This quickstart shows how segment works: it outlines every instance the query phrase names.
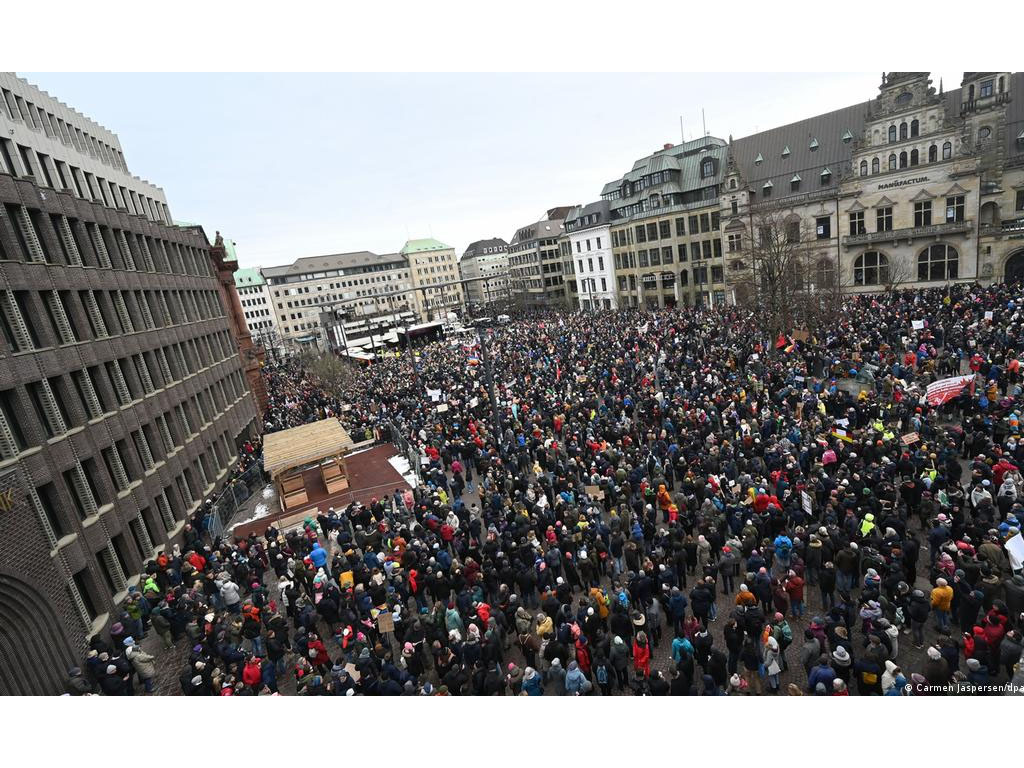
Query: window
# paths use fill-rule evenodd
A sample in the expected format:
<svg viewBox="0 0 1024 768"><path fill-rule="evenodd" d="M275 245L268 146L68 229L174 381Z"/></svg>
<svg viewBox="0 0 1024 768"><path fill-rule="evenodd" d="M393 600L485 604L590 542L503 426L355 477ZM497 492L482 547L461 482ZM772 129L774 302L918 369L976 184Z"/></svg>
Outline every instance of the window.
<svg viewBox="0 0 1024 768"><path fill-rule="evenodd" d="M964 196L960 195L946 198L946 222L960 222L964 221Z"/></svg>
<svg viewBox="0 0 1024 768"><path fill-rule="evenodd" d="M895 125L891 125L888 130L888 140L891 144L897 140L897 129Z"/></svg>
<svg viewBox="0 0 1024 768"><path fill-rule="evenodd" d="M686 232L685 227L685 220L683 217L675 218L675 233L677 237L684 236Z"/></svg>
<svg viewBox="0 0 1024 768"><path fill-rule="evenodd" d="M820 217L816 218L816 233L817 239L828 239L831 237L830 228L830 217Z"/></svg>
<svg viewBox="0 0 1024 768"><path fill-rule="evenodd" d="M863 211L855 211L849 213L849 235L862 235L866 233Z"/></svg>
<svg viewBox="0 0 1024 768"><path fill-rule="evenodd" d="M983 140L989 138L991 135L991 128L987 126L982 126L978 131L978 139Z"/></svg>
<svg viewBox="0 0 1024 768"><path fill-rule="evenodd" d="M835 267L833 262L827 258L822 258L817 262L815 270L815 284L817 288L822 289L830 288L834 285L835 277Z"/></svg>
<svg viewBox="0 0 1024 768"><path fill-rule="evenodd" d="M671 222L666 220L659 223L659 235L661 239L666 239L671 237Z"/></svg>
<svg viewBox="0 0 1024 768"><path fill-rule="evenodd" d="M742 247L742 234L729 234L727 237L728 250L730 253L739 252Z"/></svg>
<svg viewBox="0 0 1024 768"><path fill-rule="evenodd" d="M884 284L888 281L889 270L887 258L879 252L869 251L857 257L854 263L854 284L860 286Z"/></svg>
<svg viewBox="0 0 1024 768"><path fill-rule="evenodd" d="M897 156L895 153L891 153L888 159L888 169L893 170L897 169Z"/></svg>
<svg viewBox="0 0 1024 768"><path fill-rule="evenodd" d="M980 88L980 98L988 97L993 95L993 89L994 81L992 80L982 81Z"/></svg>
<svg viewBox="0 0 1024 768"><path fill-rule="evenodd" d="M916 119L912 119L910 126L910 137L917 137L919 134L919 121Z"/></svg>
<svg viewBox="0 0 1024 768"><path fill-rule="evenodd" d="M695 234L699 232L699 223L698 216L694 215L688 216L688 230L691 235Z"/></svg>
<svg viewBox="0 0 1024 768"><path fill-rule="evenodd" d="M683 262L687 261L687 246L684 244L679 244L677 247L677 253L679 262Z"/></svg>
<svg viewBox="0 0 1024 768"><path fill-rule="evenodd" d="M919 152L916 148L910 151L910 166L917 166L919 163Z"/></svg>
<svg viewBox="0 0 1024 768"><path fill-rule="evenodd" d="M884 207L876 209L876 232L892 231L892 207Z"/></svg>
<svg viewBox="0 0 1024 768"><path fill-rule="evenodd" d="M705 213L706 214L700 214L700 232L705 233L711 231L709 215Z"/></svg>
<svg viewBox="0 0 1024 768"><path fill-rule="evenodd" d="M872 165L871 170L872 174L876 174L880 172L880 163L879 158L875 157L872 161Z"/></svg>
<svg viewBox="0 0 1024 768"><path fill-rule="evenodd" d="M931 201L923 201L914 204L914 227L931 226L932 205Z"/></svg>
<svg viewBox="0 0 1024 768"><path fill-rule="evenodd" d="M766 182L762 189L762 197L770 197L773 185L770 181Z"/></svg>
<svg viewBox="0 0 1024 768"><path fill-rule="evenodd" d="M669 264L673 263L673 251L672 247L665 247L661 249L662 259L663 264ZM600 265L600 269L603 270L603 263Z"/></svg>
<svg viewBox="0 0 1024 768"><path fill-rule="evenodd" d="M827 168L823 169L819 175L820 183L823 186L827 186L831 181L831 171Z"/></svg>
<svg viewBox="0 0 1024 768"><path fill-rule="evenodd" d="M1015 211L1024 211L1024 190L1017 190L1015 197Z"/></svg>
<svg viewBox="0 0 1024 768"><path fill-rule="evenodd" d="M646 236L645 229L643 225L638 225L635 227L636 237L636 243L642 243L646 242Z"/></svg>
<svg viewBox="0 0 1024 768"><path fill-rule="evenodd" d="M736 215L738 214L738 204L736 200L732 200L731 203L731 214L735 216Z"/></svg>
<svg viewBox="0 0 1024 768"><path fill-rule="evenodd" d="M24 415L24 411L19 406L14 389L0 391L0 415L6 422L13 435L15 444L19 452L26 450L29 445L22 427L21 419Z"/></svg>
<svg viewBox="0 0 1024 768"><path fill-rule="evenodd" d="M656 223L647 223L646 229L647 239L650 241L654 241L658 239L658 227Z"/></svg>
<svg viewBox="0 0 1024 768"><path fill-rule="evenodd" d="M937 162L938 150L936 145L932 144L929 148L928 153L928 162Z"/></svg>
<svg viewBox="0 0 1024 768"><path fill-rule="evenodd" d="M638 263L640 267L645 267L649 266L648 255L647 250L638 250Z"/></svg>
<svg viewBox="0 0 1024 768"><path fill-rule="evenodd" d="M701 256L700 246L699 242L690 242L690 251L691 259L695 261L699 261Z"/></svg>
<svg viewBox="0 0 1024 768"><path fill-rule="evenodd" d="M957 279L958 275L958 253L954 248L945 244L940 243L931 246L918 255L918 281Z"/></svg>
<svg viewBox="0 0 1024 768"><path fill-rule="evenodd" d="M800 230L800 225L799 221L788 221L785 226L786 238L787 242L792 244L799 243L801 239Z"/></svg>
<svg viewBox="0 0 1024 768"><path fill-rule="evenodd" d="M952 145L950 141L946 141L942 146L942 159L945 160L951 159L952 149Z"/></svg>
<svg viewBox="0 0 1024 768"><path fill-rule="evenodd" d="M908 154L906 151L902 151L899 155L899 168L906 168L908 165Z"/></svg>
<svg viewBox="0 0 1024 768"><path fill-rule="evenodd" d="M714 162L712 158L703 159L701 166L701 177L706 178L714 175Z"/></svg>
<svg viewBox="0 0 1024 768"><path fill-rule="evenodd" d="M705 241L701 242L702 250L702 254L703 258L708 259L712 258L712 246L711 241Z"/></svg>

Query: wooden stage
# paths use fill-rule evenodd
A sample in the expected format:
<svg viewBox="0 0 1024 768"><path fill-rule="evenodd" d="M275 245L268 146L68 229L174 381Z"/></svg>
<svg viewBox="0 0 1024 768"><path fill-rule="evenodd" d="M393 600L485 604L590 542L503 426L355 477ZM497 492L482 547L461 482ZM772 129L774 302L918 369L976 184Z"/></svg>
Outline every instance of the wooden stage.
<svg viewBox="0 0 1024 768"><path fill-rule="evenodd" d="M321 511L325 512L330 507L340 510L356 500L367 506L374 497L379 498L392 494L396 488L404 490L410 486L388 461L390 457L397 455L398 451L389 443L346 456L349 484L349 488L333 495L328 495L319 470L316 466L303 473L308 500L306 504L284 511L280 509L279 499L274 500L276 512L257 520L239 525L233 531L233 536L243 538L253 532L261 536L268 525L278 522L278 527L289 527L307 517L314 517Z"/></svg>

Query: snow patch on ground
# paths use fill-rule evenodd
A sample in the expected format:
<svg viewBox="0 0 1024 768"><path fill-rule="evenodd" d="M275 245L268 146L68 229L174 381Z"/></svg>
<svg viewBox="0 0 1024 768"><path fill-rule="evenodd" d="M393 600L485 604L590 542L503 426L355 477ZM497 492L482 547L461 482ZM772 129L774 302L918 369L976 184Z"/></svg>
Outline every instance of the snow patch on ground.
<svg viewBox="0 0 1024 768"><path fill-rule="evenodd" d="M409 459L399 454L389 458L388 461L392 466L412 488L417 488L419 481L415 473L411 469Z"/></svg>
<svg viewBox="0 0 1024 768"><path fill-rule="evenodd" d="M271 509L270 505L261 502L256 505L253 511L253 515L246 519L238 522L231 525L229 530L233 530L239 526L254 522L271 514Z"/></svg>

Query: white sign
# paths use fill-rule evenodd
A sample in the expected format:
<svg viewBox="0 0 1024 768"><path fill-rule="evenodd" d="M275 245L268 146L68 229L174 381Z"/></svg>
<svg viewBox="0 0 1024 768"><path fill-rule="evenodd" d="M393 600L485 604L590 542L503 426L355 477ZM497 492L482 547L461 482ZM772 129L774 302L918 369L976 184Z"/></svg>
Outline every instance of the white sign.
<svg viewBox="0 0 1024 768"><path fill-rule="evenodd" d="M812 515L812 500L809 494L805 491L801 491L801 501L804 512L808 515Z"/></svg>
<svg viewBox="0 0 1024 768"><path fill-rule="evenodd" d="M479 400L476 396L470 400L469 404L470 408L474 408L478 406Z"/></svg>
<svg viewBox="0 0 1024 768"><path fill-rule="evenodd" d="M986 311L984 316L985 320L990 321L994 320L993 319L993 311L989 310L991 311Z"/></svg>
<svg viewBox="0 0 1024 768"><path fill-rule="evenodd" d="M442 394L442 390L438 389L434 390L427 388L426 391L427 394L433 402L438 402L440 399Z"/></svg>
<svg viewBox="0 0 1024 768"><path fill-rule="evenodd" d="M1024 538L1020 532L1005 542L1004 544L1012 570L1016 571L1024 567Z"/></svg>
<svg viewBox="0 0 1024 768"><path fill-rule="evenodd" d="M437 413L446 413L449 409L448 403L443 403L445 404L438 405L436 408Z"/></svg>
<svg viewBox="0 0 1024 768"><path fill-rule="evenodd" d="M915 330L922 330L924 327L924 320L913 320L912 323L912 328Z"/></svg>

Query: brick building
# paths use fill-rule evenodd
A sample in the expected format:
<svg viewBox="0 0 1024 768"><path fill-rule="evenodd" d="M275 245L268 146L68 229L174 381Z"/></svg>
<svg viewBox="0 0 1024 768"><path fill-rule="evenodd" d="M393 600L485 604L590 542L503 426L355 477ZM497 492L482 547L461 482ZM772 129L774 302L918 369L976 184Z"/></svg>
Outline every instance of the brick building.
<svg viewBox="0 0 1024 768"><path fill-rule="evenodd" d="M233 287L232 266L218 280L207 239L198 228L173 227L160 190L129 175L119 150L111 156L105 195L100 187L61 184L54 174L22 173L14 161L80 168L96 167L98 159L76 156L88 149L61 139L61 123L54 138L26 118L0 109L0 132L19 149L0 164L0 694L59 693L67 668L78 663L90 636L106 629L147 561L179 536L190 513L225 482L241 444L256 426L256 406L250 394L220 288L226 279ZM36 117L63 114L94 135L100 132L83 117L19 80L19 101L37 110ZM116 137L104 132L108 146L117 148Z"/></svg>

